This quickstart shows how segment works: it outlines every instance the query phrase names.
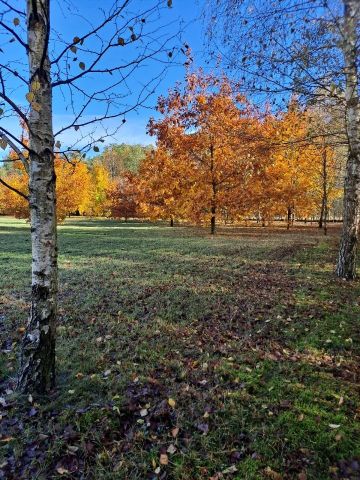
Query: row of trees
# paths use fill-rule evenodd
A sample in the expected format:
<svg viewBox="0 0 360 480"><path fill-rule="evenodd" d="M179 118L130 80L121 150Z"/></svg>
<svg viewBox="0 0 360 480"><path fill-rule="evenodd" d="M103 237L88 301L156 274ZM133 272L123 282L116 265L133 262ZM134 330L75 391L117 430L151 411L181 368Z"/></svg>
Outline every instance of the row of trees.
<svg viewBox="0 0 360 480"><path fill-rule="evenodd" d="M101 164L97 163L90 165L78 160L74 159L69 162L58 156L54 162L56 177L57 217L59 221L63 221L65 217L71 213L81 212L96 216L106 215L108 213L107 206L108 191L110 184L109 173ZM3 186L0 190L0 213L13 215L19 218L29 218L29 204L27 200L28 194L28 178L21 163L15 162L2 176L5 183L12 186L12 190ZM19 191L24 195L18 195Z"/></svg>
<svg viewBox="0 0 360 480"><path fill-rule="evenodd" d="M55 161L57 205L57 217L61 221L70 213L78 212L86 215L121 217L147 217L153 219L185 220L197 223L209 222L214 235L218 217L226 221L232 221L248 217L256 217L264 225L277 217L286 218L288 229L295 218L319 217L326 229L329 207L341 194L341 176L343 168L343 156L341 150L325 141L323 136L315 134L332 128L337 119L328 105L325 124L324 112L311 107L303 109L293 97L286 111L273 115L269 110L261 113L252 106L245 97L237 92L238 86L232 83L224 76L219 78L200 71L188 73L183 87L178 86L158 101L159 119L149 121L149 132L157 137L157 148L123 145L112 145L93 161L85 163L75 159L66 162L59 155ZM0 192L0 210L21 217L29 217L29 208L25 198L4 187ZM27 179L21 162L15 162L4 178L6 182L27 195Z"/></svg>
<svg viewBox="0 0 360 480"><path fill-rule="evenodd" d="M215 232L216 218L221 215L225 218L236 219L248 216L259 217L264 224L278 216L287 217L289 227L295 216L303 218L315 215L326 221L330 204L341 195L341 173L343 166L343 157L341 149L329 144L314 133L325 126L323 115L313 108L302 109L294 97L290 100L287 110L274 115L268 109L263 114L254 108L243 95L239 95L237 85L230 82L226 77L219 78L199 72L188 73L184 89L177 87L169 93L168 97L159 99L158 109L162 117L158 120L152 119L149 124L149 132L157 137L157 148L140 169L140 196L150 216L163 216L185 218L198 222L208 218L211 225L211 234ZM335 119L328 116L326 128L330 128Z"/></svg>
<svg viewBox="0 0 360 480"><path fill-rule="evenodd" d="M152 148L139 145L131 145L121 144L108 146L101 155L87 162L75 156L67 157L60 155L56 156L54 163L56 178L57 218L61 223L69 214L85 214L91 216L116 216L115 208L112 204L119 186L134 172L138 171L140 164L146 153ZM29 218L29 207L28 196L29 192L28 177L23 165L17 158L16 152L11 151L1 170L0 199L0 213L13 215L19 218ZM26 150L22 154L27 157Z"/></svg>

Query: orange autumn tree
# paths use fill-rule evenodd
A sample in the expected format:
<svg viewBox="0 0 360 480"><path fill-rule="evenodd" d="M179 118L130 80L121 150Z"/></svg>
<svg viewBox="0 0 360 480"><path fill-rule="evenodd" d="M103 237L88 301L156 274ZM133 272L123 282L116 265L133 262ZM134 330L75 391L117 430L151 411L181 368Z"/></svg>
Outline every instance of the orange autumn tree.
<svg viewBox="0 0 360 480"><path fill-rule="evenodd" d="M237 93L237 86L232 84L225 76L218 78L201 70L195 73L187 73L184 88L177 86L169 92L169 96L159 98L157 108L162 115L159 120L151 119L149 123L149 133L157 136L158 148L166 150L179 176L186 179L180 202L187 218L198 221L200 219L210 220L211 234L215 233L217 216L221 210L235 208L239 212L243 206L242 195L246 190L261 158L261 152L265 148L261 138L261 125L245 98Z"/></svg>
<svg viewBox="0 0 360 480"><path fill-rule="evenodd" d="M317 212L317 205L315 195L317 170L319 163L319 153L315 144L310 141L308 134L309 120L306 112L300 109L295 99L291 99L288 110L276 116L269 115L264 124L270 147L270 155L263 163L261 167L261 173L254 184L253 188L255 201L259 214L263 221L271 221L275 215L287 218L287 229L292 224L295 216L306 217Z"/></svg>
<svg viewBox="0 0 360 480"><path fill-rule="evenodd" d="M57 196L57 215L58 221L63 221L67 215L78 210L83 213L88 207L90 199L90 183L91 179L87 165L78 160L74 159L69 162L59 157L55 158L55 170L57 178L56 192ZM3 212L9 215L13 215L19 218L29 218L29 208L28 201L17 193L4 186L0 185L0 196ZM28 194L28 177L21 163L15 160L4 179L7 183L21 192L26 195Z"/></svg>
<svg viewBox="0 0 360 480"><path fill-rule="evenodd" d="M109 214L111 210L111 203L110 194L115 183L111 180L109 170L99 161L95 161L90 168L90 178L89 199L86 212L94 216L105 216Z"/></svg>
<svg viewBox="0 0 360 480"><path fill-rule="evenodd" d="M60 222L68 215L77 211L81 213L85 212L88 208L90 200L90 195L91 179L88 166L80 160L74 159L69 162L57 157L55 160L55 169L57 180L56 188L57 204L57 217Z"/></svg>
<svg viewBox="0 0 360 480"><path fill-rule="evenodd" d="M17 218L27 218L29 214L29 207L27 199L25 198L28 194L28 178L21 162L15 162L12 166L3 176L4 181L10 186L17 191L12 190L4 185L0 184L0 213L7 215L13 215ZM23 196L16 192L22 192Z"/></svg>
<svg viewBox="0 0 360 480"><path fill-rule="evenodd" d="M24 218L28 216L29 212L28 196L29 192L28 181L28 175L26 169L26 164L20 160L19 155L14 150L10 150L7 160L7 168L3 168L4 172L1 176L2 178L0 182L0 213L9 215L13 215L17 218ZM18 153L28 159L28 151L24 149ZM23 133L22 140L26 145L27 143L26 135L24 135L25 129L21 123ZM1 147L6 148L6 143Z"/></svg>
<svg viewBox="0 0 360 480"><path fill-rule="evenodd" d="M138 191L138 176L134 173L130 171L125 171L112 183L107 192L110 209L110 213L113 218L124 218L126 222L129 218L140 217Z"/></svg>
<svg viewBox="0 0 360 480"><path fill-rule="evenodd" d="M182 165L171 157L165 149L159 147L147 153L145 159L140 166L138 178L138 198L141 211L144 216L153 219L166 219L170 221L172 227L176 218L182 218L186 215L183 209L183 197L188 185L188 181L182 170Z"/></svg>

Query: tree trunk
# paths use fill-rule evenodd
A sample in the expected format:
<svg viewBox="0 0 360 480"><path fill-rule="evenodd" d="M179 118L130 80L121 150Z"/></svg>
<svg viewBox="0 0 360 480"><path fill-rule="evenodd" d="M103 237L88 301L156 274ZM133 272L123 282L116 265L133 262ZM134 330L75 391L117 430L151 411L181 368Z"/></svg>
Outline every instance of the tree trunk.
<svg viewBox="0 0 360 480"><path fill-rule="evenodd" d="M328 195L327 174L327 154L326 147L324 147L323 152L323 217L324 235L327 235L327 231L328 211Z"/></svg>
<svg viewBox="0 0 360 480"><path fill-rule="evenodd" d="M216 206L214 203L211 208L211 233L212 235L215 234L216 228Z"/></svg>
<svg viewBox="0 0 360 480"><path fill-rule="evenodd" d="M359 230L360 186L360 118L359 85L357 63L358 49L357 27L360 20L360 11L358 0L344 0L344 28L343 51L346 67L345 71L346 83L345 89L346 107L346 129L348 140L348 155L344 188L343 226L336 273L340 278L353 279L356 275L356 254Z"/></svg>
<svg viewBox="0 0 360 480"><path fill-rule="evenodd" d="M292 211L291 207L288 207L287 212L287 230L289 230L292 223L291 224L292 215Z"/></svg>
<svg viewBox="0 0 360 480"><path fill-rule="evenodd" d="M172 216L170 219L170 226L173 227L174 225L174 221Z"/></svg>
<svg viewBox="0 0 360 480"><path fill-rule="evenodd" d="M35 98L32 102L29 120L30 171L29 188L32 252L32 286L30 315L21 348L18 389L23 392L45 393L54 386L55 374L55 336L57 309L57 249L55 179L53 147L54 143L52 121L52 97L48 45L50 10L50 0L27 0L27 9L30 82Z"/></svg>
<svg viewBox="0 0 360 480"><path fill-rule="evenodd" d="M321 229L323 226L324 208L324 197L323 195L321 206L320 214L319 218L318 227Z"/></svg>
<svg viewBox="0 0 360 480"><path fill-rule="evenodd" d="M212 144L210 148L211 162L211 166L212 184L212 188L211 209L211 234L214 235L216 230L216 217L217 197L216 199L217 193L216 182L214 176L214 148Z"/></svg>

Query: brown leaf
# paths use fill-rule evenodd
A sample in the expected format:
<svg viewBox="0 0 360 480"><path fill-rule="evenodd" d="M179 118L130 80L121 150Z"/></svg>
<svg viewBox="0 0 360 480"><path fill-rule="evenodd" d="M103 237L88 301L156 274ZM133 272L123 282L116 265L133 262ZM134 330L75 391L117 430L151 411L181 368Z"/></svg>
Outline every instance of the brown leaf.
<svg viewBox="0 0 360 480"><path fill-rule="evenodd" d="M67 474L70 472L66 469L60 466L56 468L57 473L61 474L59 475Z"/></svg>
<svg viewBox="0 0 360 480"><path fill-rule="evenodd" d="M173 438L176 438L179 432L179 428L177 427L176 427L172 429L171 433Z"/></svg>
<svg viewBox="0 0 360 480"><path fill-rule="evenodd" d="M272 469L271 467L267 466L264 471L264 474L269 478L272 480L281 480L283 479L282 475Z"/></svg>

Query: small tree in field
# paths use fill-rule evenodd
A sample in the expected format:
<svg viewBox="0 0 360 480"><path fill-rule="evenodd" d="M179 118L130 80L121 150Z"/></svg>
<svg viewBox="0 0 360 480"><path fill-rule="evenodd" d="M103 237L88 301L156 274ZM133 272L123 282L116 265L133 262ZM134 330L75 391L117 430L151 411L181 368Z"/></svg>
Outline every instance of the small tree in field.
<svg viewBox="0 0 360 480"><path fill-rule="evenodd" d="M170 36L159 22L162 13L171 3L164 0L151 0L140 8L140 3L133 0L111 0L103 2L97 13L98 23L89 28L87 12L77 12L77 29L70 38L64 38L61 32L54 32L51 27L52 20L51 7L58 5L51 0L26 0L26 12L18 2L0 0L0 20L3 48L7 39L6 58L0 66L0 112L5 120L10 117L18 116L28 131L29 142L24 142L20 134L7 128L4 120L0 127L1 147L9 146L15 152L29 178L29 202L31 225L32 263L31 309L28 323L21 347L21 359L18 380L18 390L25 392L47 393L55 384L55 335L57 312L57 253L55 152L66 157L89 150L99 151L98 143L117 131L128 112L144 104L160 80L167 61L167 50L173 47ZM135 71L153 59L160 60L160 67L151 79L141 85L135 95L128 87ZM53 99L57 94L68 109L70 121L54 130ZM71 131L75 140L69 145L64 144L65 133ZM20 104L12 95L14 91L23 93L24 103ZM74 15L69 6L67 15ZM98 135L95 129L101 127L101 131ZM18 190L9 184L12 191ZM110 129L109 119L114 127ZM90 1L89 9L94 5Z"/></svg>

